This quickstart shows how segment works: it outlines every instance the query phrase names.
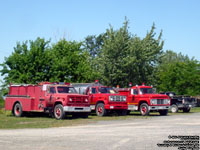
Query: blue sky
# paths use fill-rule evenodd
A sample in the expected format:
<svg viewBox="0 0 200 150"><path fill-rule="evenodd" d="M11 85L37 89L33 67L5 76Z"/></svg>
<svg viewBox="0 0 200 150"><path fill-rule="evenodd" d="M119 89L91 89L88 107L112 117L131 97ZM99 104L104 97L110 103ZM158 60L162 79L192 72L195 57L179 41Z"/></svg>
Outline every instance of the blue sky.
<svg viewBox="0 0 200 150"><path fill-rule="evenodd" d="M88 35L96 35L105 32L111 23L115 30L122 26L125 16L127 17L130 22L129 26L129 30L132 34L136 34L141 37L144 37L146 33L151 27L154 21L156 28L156 33L159 34L160 30L163 29L164 50L168 49L188 55L191 57L195 56L196 59L200 60L200 0L98 0L31 0L7 0L5 1L1 0L0 5L0 63L4 62L4 57L8 57L12 53L17 41L34 40L38 37L43 37L46 39L51 39L53 43L63 37L64 37L68 40L73 40L82 41Z"/></svg>

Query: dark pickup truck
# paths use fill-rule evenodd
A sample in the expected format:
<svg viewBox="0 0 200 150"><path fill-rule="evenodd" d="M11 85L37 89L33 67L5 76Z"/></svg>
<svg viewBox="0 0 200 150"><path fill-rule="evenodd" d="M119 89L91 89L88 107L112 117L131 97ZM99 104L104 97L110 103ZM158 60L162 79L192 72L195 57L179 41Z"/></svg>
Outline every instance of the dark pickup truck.
<svg viewBox="0 0 200 150"><path fill-rule="evenodd" d="M196 106L197 104L197 100L194 98L190 96L176 95L176 93L172 92L162 92L159 94L164 94L169 96L171 99L171 112L174 113L178 112L178 110L183 110L183 112L190 112L190 109Z"/></svg>

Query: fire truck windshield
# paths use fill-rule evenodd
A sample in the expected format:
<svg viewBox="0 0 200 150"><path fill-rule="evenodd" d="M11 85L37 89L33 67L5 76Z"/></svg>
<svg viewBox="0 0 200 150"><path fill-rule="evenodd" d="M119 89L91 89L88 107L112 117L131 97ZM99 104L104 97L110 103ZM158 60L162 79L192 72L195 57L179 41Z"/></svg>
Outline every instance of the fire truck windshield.
<svg viewBox="0 0 200 150"><path fill-rule="evenodd" d="M112 88L108 87L100 87L99 90L100 93L109 93L113 94L117 92Z"/></svg>
<svg viewBox="0 0 200 150"><path fill-rule="evenodd" d="M58 93L77 93L75 89L73 87L59 86L57 88Z"/></svg>
<svg viewBox="0 0 200 150"><path fill-rule="evenodd" d="M152 88L140 88L140 94L153 94L154 93Z"/></svg>

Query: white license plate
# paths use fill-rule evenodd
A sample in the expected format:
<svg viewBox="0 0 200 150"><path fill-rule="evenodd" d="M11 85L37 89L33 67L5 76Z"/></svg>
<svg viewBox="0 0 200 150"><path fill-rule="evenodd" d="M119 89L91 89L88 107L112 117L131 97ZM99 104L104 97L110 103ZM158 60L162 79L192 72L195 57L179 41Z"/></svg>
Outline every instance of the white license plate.
<svg viewBox="0 0 200 150"><path fill-rule="evenodd" d="M161 106L159 107L157 108L159 109L161 109L165 108Z"/></svg>

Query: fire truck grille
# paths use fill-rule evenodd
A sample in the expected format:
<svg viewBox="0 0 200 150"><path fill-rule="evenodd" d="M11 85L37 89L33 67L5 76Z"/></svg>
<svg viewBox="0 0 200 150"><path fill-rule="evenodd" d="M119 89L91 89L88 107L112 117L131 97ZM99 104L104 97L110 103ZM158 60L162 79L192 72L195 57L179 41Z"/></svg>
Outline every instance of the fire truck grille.
<svg viewBox="0 0 200 150"><path fill-rule="evenodd" d="M157 104L165 104L164 101L164 99L157 99Z"/></svg>
<svg viewBox="0 0 200 150"><path fill-rule="evenodd" d="M122 102L126 101L126 96L109 96L109 100L115 102Z"/></svg>
<svg viewBox="0 0 200 150"><path fill-rule="evenodd" d="M69 97L69 102L72 103L77 104L84 103L88 103L88 101L84 100L88 98L82 97ZM70 101L70 99L71 99L71 100Z"/></svg>

